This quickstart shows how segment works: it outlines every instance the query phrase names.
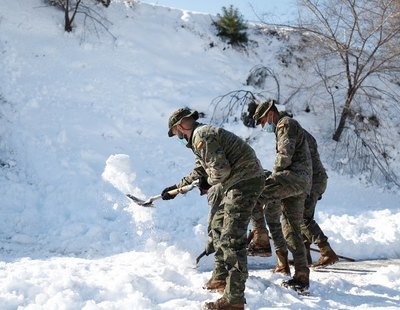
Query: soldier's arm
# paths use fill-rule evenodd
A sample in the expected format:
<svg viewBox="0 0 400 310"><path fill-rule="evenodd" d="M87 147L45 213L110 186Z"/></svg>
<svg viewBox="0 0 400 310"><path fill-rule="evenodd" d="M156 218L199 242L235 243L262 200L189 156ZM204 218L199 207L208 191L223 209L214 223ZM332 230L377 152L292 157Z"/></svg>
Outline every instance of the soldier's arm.
<svg viewBox="0 0 400 310"><path fill-rule="evenodd" d="M290 122L283 122L278 124L277 131L277 152L274 167L274 171L277 172L282 171L286 169L290 166L292 162L292 158L295 151L296 143L296 129L294 123L289 121Z"/></svg>
<svg viewBox="0 0 400 310"><path fill-rule="evenodd" d="M206 166L207 166L206 170L208 177L208 184L214 185L219 183L223 183L229 176L231 172L231 168L230 164L225 155L225 153L221 145L215 140L214 140L207 143L206 148L207 148L206 155Z"/></svg>
<svg viewBox="0 0 400 310"><path fill-rule="evenodd" d="M190 184L194 181L198 179L202 176L208 177L206 172L200 163L201 162L197 159L196 159L194 168L187 176L183 177L181 181L177 184L176 184L178 188Z"/></svg>

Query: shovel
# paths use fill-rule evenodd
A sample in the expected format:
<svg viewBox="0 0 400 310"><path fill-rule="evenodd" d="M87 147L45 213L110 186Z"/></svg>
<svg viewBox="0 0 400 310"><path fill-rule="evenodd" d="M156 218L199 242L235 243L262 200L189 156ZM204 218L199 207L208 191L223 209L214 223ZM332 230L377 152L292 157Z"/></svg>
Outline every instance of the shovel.
<svg viewBox="0 0 400 310"><path fill-rule="evenodd" d="M138 198L130 194L126 194L127 197L139 205L145 207L155 207L152 203L152 202L161 198L163 198L161 194L154 196L153 196L146 200L145 201ZM199 180L195 180L190 184L167 192L171 195L183 194L188 192L191 190L195 187L199 185Z"/></svg>

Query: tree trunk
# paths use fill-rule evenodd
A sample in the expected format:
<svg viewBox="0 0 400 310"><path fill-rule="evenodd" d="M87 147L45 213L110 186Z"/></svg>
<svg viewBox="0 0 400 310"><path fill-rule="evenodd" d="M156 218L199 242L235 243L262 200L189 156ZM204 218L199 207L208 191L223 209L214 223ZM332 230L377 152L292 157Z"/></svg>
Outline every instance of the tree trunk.
<svg viewBox="0 0 400 310"><path fill-rule="evenodd" d="M66 0L65 6L64 9L65 17L65 21L64 30L67 32L71 32L72 30L72 25L71 21L69 17L69 0Z"/></svg>
<svg viewBox="0 0 400 310"><path fill-rule="evenodd" d="M349 91L348 94L346 98L345 104L343 108L339 123L332 137L334 141L339 142L341 135L344 129L347 118L349 115L350 109L350 105L353 96L352 96Z"/></svg>

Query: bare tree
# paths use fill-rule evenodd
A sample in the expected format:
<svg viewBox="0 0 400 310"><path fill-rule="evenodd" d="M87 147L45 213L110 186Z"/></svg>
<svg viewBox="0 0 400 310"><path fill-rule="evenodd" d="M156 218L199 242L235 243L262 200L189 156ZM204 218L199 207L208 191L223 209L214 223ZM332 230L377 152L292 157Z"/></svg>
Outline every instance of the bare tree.
<svg viewBox="0 0 400 310"><path fill-rule="evenodd" d="M67 32L71 32L73 28L74 21L77 14L83 14L85 17L90 19L96 23L100 25L107 30L107 28L104 22L104 18L101 17L98 12L93 9L85 0L46 0L52 5L54 5L60 8L64 11L64 30ZM111 0L91 0L92 3L100 3L107 8L110 4Z"/></svg>
<svg viewBox="0 0 400 310"><path fill-rule="evenodd" d="M255 127L255 123L253 117L255 110L260 102L262 102L270 98L280 101L280 83L277 75L272 69L262 65L257 65L251 69L246 80L246 86L251 86L261 91L256 92L252 92L248 90L239 90L231 91L225 95L219 96L213 99L210 105L213 107L213 113L211 119L211 123L221 125L231 120L236 121L240 118L245 126L250 127Z"/></svg>
<svg viewBox="0 0 400 310"><path fill-rule="evenodd" d="M254 94L250 91L244 90L235 90L223 95L217 97L212 100L210 105L213 107L213 113L210 122L212 124L217 124L221 126L224 123L226 123L232 118L233 121L238 121L240 117L244 121L245 125L250 127L254 127L254 124L249 123L245 120L243 118L245 114L245 109L257 104L258 98L258 94Z"/></svg>
<svg viewBox="0 0 400 310"><path fill-rule="evenodd" d="M398 47L400 35L399 10L399 0L300 0L303 8L300 29L310 32L314 38L318 40L319 45L326 48L320 55L320 59L338 59L340 65L329 72L322 71L319 63L318 72L324 84L335 107L340 106L335 102L339 100L343 102L342 110L336 112L340 115L332 140L339 141L347 120L351 114L351 104L361 96L372 97L378 94L387 95L387 86L394 76L400 72L399 61L400 51ZM335 92L335 88L345 90L340 97L340 91ZM376 86L374 81L380 81L382 87ZM398 97L393 92L391 96Z"/></svg>

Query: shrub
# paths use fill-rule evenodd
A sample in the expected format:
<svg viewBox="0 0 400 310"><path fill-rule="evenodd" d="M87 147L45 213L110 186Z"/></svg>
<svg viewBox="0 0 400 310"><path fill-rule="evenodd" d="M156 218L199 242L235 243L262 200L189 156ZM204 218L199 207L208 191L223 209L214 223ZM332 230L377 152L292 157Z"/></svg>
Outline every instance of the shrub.
<svg viewBox="0 0 400 310"><path fill-rule="evenodd" d="M247 35L246 31L247 27L243 19L242 13L240 14L239 10L230 5L230 8L222 7L223 14L217 14L217 21L213 21L213 25L217 28L217 35L225 39L229 40L228 44L240 46L247 43L248 41Z"/></svg>

